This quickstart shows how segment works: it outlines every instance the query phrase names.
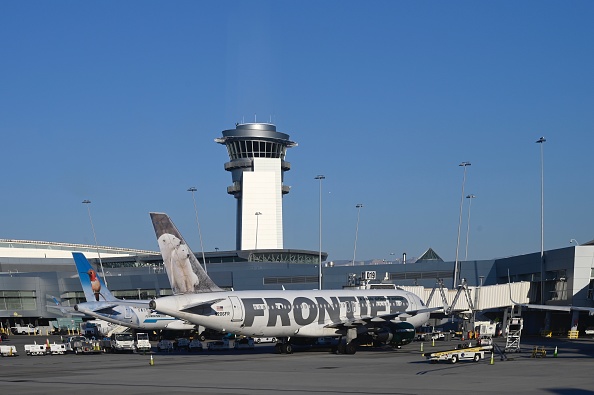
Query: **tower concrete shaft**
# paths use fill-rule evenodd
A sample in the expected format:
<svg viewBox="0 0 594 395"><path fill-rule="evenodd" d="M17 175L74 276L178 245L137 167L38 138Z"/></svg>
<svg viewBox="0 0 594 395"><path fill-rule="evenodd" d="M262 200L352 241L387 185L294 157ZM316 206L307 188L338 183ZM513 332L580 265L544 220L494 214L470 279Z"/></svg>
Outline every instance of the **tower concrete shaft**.
<svg viewBox="0 0 594 395"><path fill-rule="evenodd" d="M216 143L226 145L230 161L225 164L225 170L231 172L233 184L227 188L227 193L233 195L237 200L236 229L236 250L265 249L283 249L283 227L282 196L290 192L290 187L283 185L283 172L290 170L290 163L285 161L286 149L298 145L294 142L289 140L289 135L276 131L276 126L269 123L244 123L237 124L235 129L226 130L222 132L223 136L215 139Z"/></svg>

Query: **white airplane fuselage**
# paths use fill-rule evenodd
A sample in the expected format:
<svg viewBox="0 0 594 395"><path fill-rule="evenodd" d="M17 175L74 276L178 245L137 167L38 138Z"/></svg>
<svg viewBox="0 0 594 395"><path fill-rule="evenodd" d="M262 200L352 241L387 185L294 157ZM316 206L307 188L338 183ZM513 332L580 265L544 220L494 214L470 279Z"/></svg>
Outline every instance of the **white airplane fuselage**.
<svg viewBox="0 0 594 395"><path fill-rule="evenodd" d="M105 301L89 302L80 303L75 306L75 310L79 312L114 324L126 326L134 329L145 330L161 330L165 329L182 330L190 330L194 329L194 325L186 323L170 316L153 311L147 307L146 308L140 307L119 305L115 306L113 302ZM148 301L138 301L146 303Z"/></svg>
<svg viewBox="0 0 594 395"><path fill-rule="evenodd" d="M414 312L426 308L420 298L413 293L396 289L378 289L376 290L346 290L282 291L272 290L252 291L214 292L168 296L152 300L149 307L160 312L215 330L249 336L292 337L342 336L351 328L376 328L405 322L416 328L426 323L429 318L429 312Z"/></svg>

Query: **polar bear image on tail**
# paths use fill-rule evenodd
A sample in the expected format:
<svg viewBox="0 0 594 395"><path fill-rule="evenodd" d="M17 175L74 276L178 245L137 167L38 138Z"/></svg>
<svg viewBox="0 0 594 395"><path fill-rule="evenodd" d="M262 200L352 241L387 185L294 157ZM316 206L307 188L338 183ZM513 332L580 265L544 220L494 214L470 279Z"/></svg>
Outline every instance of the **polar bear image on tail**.
<svg viewBox="0 0 594 395"><path fill-rule="evenodd" d="M203 269L192 251L168 216L162 213L150 213L165 267L174 294L214 292L218 292L222 291L212 280Z"/></svg>
<svg viewBox="0 0 594 395"><path fill-rule="evenodd" d="M186 244L176 237L170 234L162 234L158 240L159 246L161 250L166 271L170 280L173 292L175 294L193 293L200 283L198 277L194 272L190 260L190 256L191 252Z"/></svg>

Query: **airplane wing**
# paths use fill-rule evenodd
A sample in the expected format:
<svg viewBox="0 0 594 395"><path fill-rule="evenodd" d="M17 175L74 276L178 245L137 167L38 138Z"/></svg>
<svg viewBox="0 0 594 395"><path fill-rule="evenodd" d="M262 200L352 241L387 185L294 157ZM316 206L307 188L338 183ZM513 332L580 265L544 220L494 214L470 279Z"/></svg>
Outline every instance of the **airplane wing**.
<svg viewBox="0 0 594 395"><path fill-rule="evenodd" d="M221 301L225 298L218 298L207 301L201 302L193 304L187 305L181 308L180 311L203 315L207 313L212 309L212 305Z"/></svg>
<svg viewBox="0 0 594 395"><path fill-rule="evenodd" d="M430 308L426 308L415 310L406 311L397 313L385 314L372 317L372 316L361 317L360 319L350 320L344 320L340 322L336 323L331 323L325 326L326 328L330 328L351 327L361 325L366 325L372 323L379 323L397 320L404 321L408 318L413 316L419 313L432 312L439 310L443 310L443 307L434 307Z"/></svg>

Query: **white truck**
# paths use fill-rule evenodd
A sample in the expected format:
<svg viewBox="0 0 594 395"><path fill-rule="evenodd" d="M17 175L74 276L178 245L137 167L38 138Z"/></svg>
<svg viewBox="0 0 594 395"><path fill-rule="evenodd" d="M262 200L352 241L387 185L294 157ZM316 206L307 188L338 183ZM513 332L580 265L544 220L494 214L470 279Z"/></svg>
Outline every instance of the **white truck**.
<svg viewBox="0 0 594 395"><path fill-rule="evenodd" d="M13 334L30 335L34 335L38 333L39 332L38 328L37 328L31 324L24 325L16 324L14 324L16 325L11 327L11 331Z"/></svg>
<svg viewBox="0 0 594 395"><path fill-rule="evenodd" d="M136 336L135 344L135 348L137 352L150 352L151 350L151 344L149 340L149 337L147 333L137 333Z"/></svg>
<svg viewBox="0 0 594 395"><path fill-rule="evenodd" d="M115 333L111 335L110 342L112 352L134 352L135 348L135 340L133 334L129 333Z"/></svg>

